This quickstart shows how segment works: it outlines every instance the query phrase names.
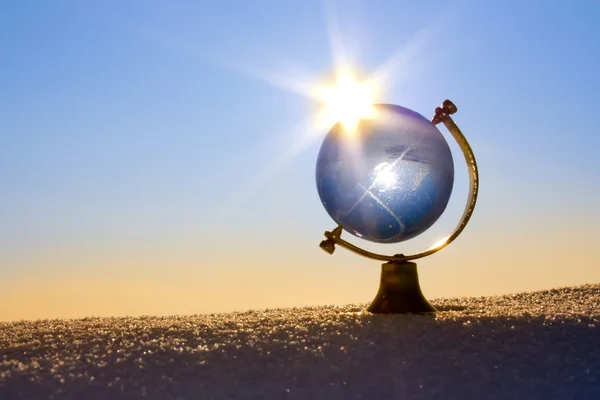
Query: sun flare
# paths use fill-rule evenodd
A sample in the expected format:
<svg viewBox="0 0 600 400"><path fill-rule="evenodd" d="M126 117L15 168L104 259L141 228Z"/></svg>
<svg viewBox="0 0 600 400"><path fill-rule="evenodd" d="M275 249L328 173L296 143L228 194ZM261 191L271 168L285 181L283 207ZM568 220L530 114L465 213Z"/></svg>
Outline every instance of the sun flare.
<svg viewBox="0 0 600 400"><path fill-rule="evenodd" d="M447 237L444 237L435 242L429 249L430 250L438 247L445 243L449 238L449 236L445 236Z"/></svg>
<svg viewBox="0 0 600 400"><path fill-rule="evenodd" d="M350 133L354 131L361 119L369 118L373 116L374 112L373 102L375 95L375 88L371 81L358 81L355 76L346 72L338 75L335 82L335 85L321 89L318 98L324 106L322 113L322 117L329 124L340 122L345 130Z"/></svg>
<svg viewBox="0 0 600 400"><path fill-rule="evenodd" d="M310 101L310 112L306 119L300 122L289 134L292 143L286 141L285 150L253 181L244 186L239 194L233 195L230 202L236 206L223 206L228 210L239 208L240 198L247 199L256 194L258 190L284 167L317 141L322 140L332 127L339 123L342 131L346 133L351 142L357 138L359 123L363 120L377 117L375 104L386 98L392 88L396 90L416 72L421 70L417 56L424 54L433 33L437 32L446 17L437 19L430 25L412 37L395 51L390 57L372 70L368 71L348 55L356 52L348 46L341 34L337 16L334 10L326 8L327 27L333 75L325 81L315 73L304 74L302 65L293 65L289 71L271 71L255 66L233 62L221 61L226 67L250 77L254 78L286 91L303 97ZM377 184L380 190L398 183L387 171L382 172Z"/></svg>
<svg viewBox="0 0 600 400"><path fill-rule="evenodd" d="M379 184L384 188L392 188L396 183L397 177L393 170L393 164L388 163L384 162L375 167L374 171L375 173L375 181Z"/></svg>

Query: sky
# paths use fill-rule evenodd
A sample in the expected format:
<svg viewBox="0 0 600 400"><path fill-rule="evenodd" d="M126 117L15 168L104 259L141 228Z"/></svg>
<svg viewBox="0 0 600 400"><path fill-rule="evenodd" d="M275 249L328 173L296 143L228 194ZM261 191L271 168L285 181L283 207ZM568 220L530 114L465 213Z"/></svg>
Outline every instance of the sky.
<svg viewBox="0 0 600 400"><path fill-rule="evenodd" d="M454 118L473 147L480 169L481 189L475 212L463 234L448 248L418 262L421 286L427 298L490 295L600 282L600 168L598 124L600 81L599 1L463 1L446 2L327 0L277 1L59 1L1 2L0 16L0 320L211 313L254 309L371 302L377 290L381 264L340 249L330 256L317 247L325 231L336 227L317 198L314 163L328 127L314 127L318 106L304 89L324 84L343 64L365 77L377 73L384 89L376 101L402 105L429 117L442 101L450 98L460 109ZM421 251L452 231L467 199L468 178L464 160L449 134L442 128L453 150L456 175L453 193L446 212L434 227L411 242L379 246L345 234L345 238L365 248L391 254Z"/></svg>

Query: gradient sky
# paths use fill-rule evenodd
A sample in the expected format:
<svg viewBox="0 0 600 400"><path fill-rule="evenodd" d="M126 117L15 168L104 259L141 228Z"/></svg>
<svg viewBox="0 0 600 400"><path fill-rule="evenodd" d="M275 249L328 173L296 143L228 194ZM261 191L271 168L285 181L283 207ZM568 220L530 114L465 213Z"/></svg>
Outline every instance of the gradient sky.
<svg viewBox="0 0 600 400"><path fill-rule="evenodd" d="M323 232L336 226L321 205L315 188L314 165L324 131L315 131L310 122L316 103L292 90L330 77L341 54L350 65L367 74L386 64L385 93L378 101L403 105L429 117L442 100L450 97L460 109L455 118L476 152L481 174L481 191L475 214L461 237L445 250L419 262L421 284L426 297L486 295L600 282L600 168L598 123L600 83L600 1L459 1L455 2L279 0L241 1L72 1L4 1L0 8L0 320L66 317L182 314L371 301L379 283L380 264L339 249L332 257L318 248ZM423 249L450 232L460 216L467 194L467 173L454 144L457 179L448 211L432 229L407 245L370 245L346 234L355 243L391 254Z"/></svg>

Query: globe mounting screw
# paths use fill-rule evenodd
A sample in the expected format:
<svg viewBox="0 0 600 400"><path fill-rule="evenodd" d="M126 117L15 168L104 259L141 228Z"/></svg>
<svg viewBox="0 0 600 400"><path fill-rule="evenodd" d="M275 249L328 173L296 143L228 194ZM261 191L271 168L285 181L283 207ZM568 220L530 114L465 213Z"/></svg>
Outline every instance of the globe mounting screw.
<svg viewBox="0 0 600 400"><path fill-rule="evenodd" d="M437 107L434 111L434 116L432 119L432 124L436 125L444 121L450 115L455 114L458 110L456 106L453 102L449 100L445 100L440 107Z"/></svg>

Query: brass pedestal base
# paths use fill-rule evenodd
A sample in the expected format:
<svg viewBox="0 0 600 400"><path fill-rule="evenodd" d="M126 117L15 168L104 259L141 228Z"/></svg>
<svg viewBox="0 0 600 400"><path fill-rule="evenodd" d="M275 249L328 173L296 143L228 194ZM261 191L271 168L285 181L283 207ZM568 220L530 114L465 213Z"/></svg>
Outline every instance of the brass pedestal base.
<svg viewBox="0 0 600 400"><path fill-rule="evenodd" d="M391 261L382 265L382 269L379 290L375 298L367 309L369 312L382 314L391 313L429 314L437 311L425 298L422 293L419 283L417 269L417 264L412 262L395 262Z"/></svg>

